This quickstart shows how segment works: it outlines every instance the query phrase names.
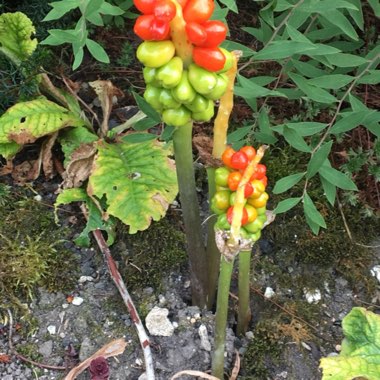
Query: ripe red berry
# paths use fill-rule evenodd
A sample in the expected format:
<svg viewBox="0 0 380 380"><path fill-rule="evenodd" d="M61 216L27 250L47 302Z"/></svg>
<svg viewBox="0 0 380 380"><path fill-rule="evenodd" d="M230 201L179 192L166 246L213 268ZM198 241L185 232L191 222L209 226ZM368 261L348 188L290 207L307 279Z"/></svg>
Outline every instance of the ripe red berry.
<svg viewBox="0 0 380 380"><path fill-rule="evenodd" d="M231 161L230 166L234 169L244 170L247 166L249 162L247 155L244 153L239 151L239 152L234 153L231 158Z"/></svg>

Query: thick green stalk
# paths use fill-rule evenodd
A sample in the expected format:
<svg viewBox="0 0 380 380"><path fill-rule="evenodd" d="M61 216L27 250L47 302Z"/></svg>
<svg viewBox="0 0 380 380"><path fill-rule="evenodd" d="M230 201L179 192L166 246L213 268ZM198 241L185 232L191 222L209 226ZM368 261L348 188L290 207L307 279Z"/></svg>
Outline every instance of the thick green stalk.
<svg viewBox="0 0 380 380"><path fill-rule="evenodd" d="M239 306L238 317L237 331L238 335L244 334L247 330L248 326L251 316L251 311L249 306L250 292L250 272L251 250L241 251L239 254L239 264L238 287Z"/></svg>
<svg viewBox="0 0 380 380"><path fill-rule="evenodd" d="M187 242L187 250L189 258L193 304L203 308L207 306L206 291L207 293L208 273L207 260L201 228L201 224L198 201L196 190L193 161L192 146L192 123L188 123L187 125L177 128L173 136L175 158L179 192Z"/></svg>
<svg viewBox="0 0 380 380"><path fill-rule="evenodd" d="M214 227L217 217L214 215L209 218L207 223L208 233L206 253L208 264L208 286L207 297L208 309L212 309L213 305L214 305L216 292L218 277L220 266L220 252L216 245L215 238L215 232ZM207 168L208 183L209 201L210 202L216 191L215 178L215 168Z"/></svg>
<svg viewBox="0 0 380 380"><path fill-rule="evenodd" d="M228 262L223 256L221 259L219 280L217 298L217 305L215 327L214 353L212 363L212 374L219 379L223 379L224 369L224 359L225 343L227 322L228 308L229 293L234 261Z"/></svg>

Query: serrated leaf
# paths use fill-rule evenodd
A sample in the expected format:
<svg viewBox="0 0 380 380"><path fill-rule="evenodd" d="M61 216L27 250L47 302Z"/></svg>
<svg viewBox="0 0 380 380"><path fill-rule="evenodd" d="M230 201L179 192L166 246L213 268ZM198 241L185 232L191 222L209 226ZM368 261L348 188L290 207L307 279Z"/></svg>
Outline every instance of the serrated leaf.
<svg viewBox="0 0 380 380"><path fill-rule="evenodd" d="M376 380L380 379L380 316L372 312L360 307L354 307L348 315L344 317L342 322L343 332L345 337L342 343L342 349L339 356L329 357L321 359L320 366L323 371L323 380L350 380L356 378L363 378L372 380Z"/></svg>
<svg viewBox="0 0 380 380"><path fill-rule="evenodd" d="M124 223L130 226L130 234L148 228L152 219L157 221L163 217L169 205L174 199L177 193L177 181L174 163L168 156L173 155L169 145L153 141L135 144L121 143L111 145L104 142L98 143L98 155L95 162L93 171L89 179L88 192L101 200L105 196L107 207L107 213L118 218Z"/></svg>
<svg viewBox="0 0 380 380"><path fill-rule="evenodd" d="M336 197L336 186L328 181L323 177L320 175L319 175L322 185L324 191L324 195L325 195L329 203L333 206L334 206Z"/></svg>
<svg viewBox="0 0 380 380"><path fill-rule="evenodd" d="M331 150L332 145L334 141L329 141L321 146L314 154L308 164L307 169L307 176L305 176L309 179L315 175L318 171L327 158Z"/></svg>
<svg viewBox="0 0 380 380"><path fill-rule="evenodd" d="M284 192L291 188L295 185L304 177L305 173L297 173L282 178L276 182L273 192L275 194L279 194Z"/></svg>
<svg viewBox="0 0 380 380"><path fill-rule="evenodd" d="M328 181L338 187L345 190L358 190L357 187L353 181L347 176L343 173L331 167L326 166L322 166L319 170L319 174L323 177Z"/></svg>
<svg viewBox="0 0 380 380"><path fill-rule="evenodd" d="M331 74L329 75L324 75L313 79L309 79L307 83L314 85L314 86L329 89L334 89L336 90L341 88L345 86L354 80L354 77L353 77L349 75L337 74Z"/></svg>
<svg viewBox="0 0 380 380"><path fill-rule="evenodd" d="M94 58L99 61L105 63L109 63L110 61L108 56L106 52L102 46L93 40L92 40L88 38L86 40L86 45L89 51Z"/></svg>
<svg viewBox="0 0 380 380"><path fill-rule="evenodd" d="M17 64L29 58L37 47L37 39L33 39L31 38L35 31L32 21L24 14L20 12L16 12L12 13L4 13L0 15L0 51Z"/></svg>
<svg viewBox="0 0 380 380"><path fill-rule="evenodd" d="M9 159L13 157L21 150L22 146L14 142L9 142L11 143L1 143L0 146L0 156L4 157L5 159Z"/></svg>
<svg viewBox="0 0 380 380"><path fill-rule="evenodd" d="M40 98L32 101L18 103L7 110L0 118L0 143L6 143L14 141L19 144L24 144L32 142L39 138L69 126L73 127L85 125L84 121L68 110L44 98Z"/></svg>
<svg viewBox="0 0 380 380"><path fill-rule="evenodd" d="M299 203L302 198L300 197L296 198L290 198L280 201L277 206L273 212L276 214L278 214L283 213L288 211L294 207Z"/></svg>
<svg viewBox="0 0 380 380"><path fill-rule="evenodd" d="M74 151L82 144L86 144L94 142L98 140L98 136L94 134L84 127L77 127L63 132L59 139L60 144L65 157L64 161L64 165L65 169L67 165L71 160L71 156Z"/></svg>
<svg viewBox="0 0 380 380"><path fill-rule="evenodd" d="M311 219L311 221L320 226L324 228L326 228L327 227L325 221L323 217L317 209L309 195L306 192L304 195L303 204L304 208L304 212L307 217Z"/></svg>
<svg viewBox="0 0 380 380"><path fill-rule="evenodd" d="M310 84L308 80L297 74L293 73L289 73L288 75L299 88L302 91L311 99L318 102L323 103L333 103L337 101L335 97L328 92L324 90Z"/></svg>
<svg viewBox="0 0 380 380"><path fill-rule="evenodd" d="M134 92L133 91L133 95L140 110L147 116L158 123L162 122L161 121L161 117L158 112L151 107L145 100L145 99L138 94Z"/></svg>
<svg viewBox="0 0 380 380"><path fill-rule="evenodd" d="M302 136L298 134L296 130L293 129L286 126L285 126L283 131L283 135L286 141L293 147L298 150L303 152L307 152L307 153L311 151L311 149L306 143L302 137Z"/></svg>
<svg viewBox="0 0 380 380"><path fill-rule="evenodd" d="M371 110L366 111L362 111L350 112L345 113L341 119L332 126L330 133L334 134L343 133L351 130L361 124L365 123L366 119L372 114L377 111Z"/></svg>
<svg viewBox="0 0 380 380"><path fill-rule="evenodd" d="M92 199L91 199L83 188L74 188L72 189L66 189L61 193L58 196L54 205L56 223L58 223L58 217L57 212L60 205L68 204L74 202L85 202L88 213L88 217L86 226L79 236L74 240L77 245L87 247L90 245L90 239L89 235L92 231L101 230L107 232L107 245L112 245L115 239L115 224L111 217L106 221L102 219L102 213Z"/></svg>

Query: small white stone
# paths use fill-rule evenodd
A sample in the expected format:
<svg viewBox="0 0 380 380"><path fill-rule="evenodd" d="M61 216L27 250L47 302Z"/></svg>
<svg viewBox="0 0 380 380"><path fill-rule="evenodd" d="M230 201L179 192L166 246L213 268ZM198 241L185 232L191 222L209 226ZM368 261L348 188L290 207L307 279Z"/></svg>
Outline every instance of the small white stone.
<svg viewBox="0 0 380 380"><path fill-rule="evenodd" d="M209 340L207 329L207 327L203 324L201 324L198 330L198 333L200 337L201 341L201 347L206 351L211 351L211 344Z"/></svg>
<svg viewBox="0 0 380 380"><path fill-rule="evenodd" d="M178 325L179 326L177 322L172 322L172 324L175 330L177 327L178 329Z"/></svg>
<svg viewBox="0 0 380 380"><path fill-rule="evenodd" d="M321 294L320 290L316 289L312 291L305 288L304 289L304 294L306 299L308 303L318 303L321 299Z"/></svg>
<svg viewBox="0 0 380 380"><path fill-rule="evenodd" d="M143 361L139 358L138 357L135 361L136 365L141 366L143 363Z"/></svg>
<svg viewBox="0 0 380 380"><path fill-rule="evenodd" d="M194 317L190 319L190 323L193 324L197 323L196 322L196 320Z"/></svg>
<svg viewBox="0 0 380 380"><path fill-rule="evenodd" d="M56 326L54 325L49 325L47 328L48 331L50 335L55 335L56 333Z"/></svg>
<svg viewBox="0 0 380 380"><path fill-rule="evenodd" d="M335 346L335 350L338 352L340 352L342 348L342 346L338 344Z"/></svg>
<svg viewBox="0 0 380 380"><path fill-rule="evenodd" d="M66 304L62 304L62 308L65 309L69 307L69 304L65 303Z"/></svg>
<svg viewBox="0 0 380 380"><path fill-rule="evenodd" d="M188 280L184 282L184 287L185 289L189 288L191 283L190 284L190 280Z"/></svg>
<svg viewBox="0 0 380 380"><path fill-rule="evenodd" d="M42 196L38 194L39 195L34 196L34 200L38 201L36 202L41 202L42 200Z"/></svg>
<svg viewBox="0 0 380 380"><path fill-rule="evenodd" d="M245 333L245 337L249 340L252 340L254 337L254 333L252 331L248 331Z"/></svg>
<svg viewBox="0 0 380 380"><path fill-rule="evenodd" d="M94 280L95 279L91 276L81 276L78 281L78 282L82 284L86 282L93 282Z"/></svg>
<svg viewBox="0 0 380 380"><path fill-rule="evenodd" d="M200 319L201 317L200 313L195 313L194 316L195 319Z"/></svg>
<svg viewBox="0 0 380 380"><path fill-rule="evenodd" d="M274 290L270 287L267 287L264 294L264 297L269 299L273 297L275 294Z"/></svg>
<svg viewBox="0 0 380 380"><path fill-rule="evenodd" d="M311 351L311 347L306 343L305 342L301 342L301 344L306 350Z"/></svg>
<svg viewBox="0 0 380 380"><path fill-rule="evenodd" d="M76 306L80 306L84 301L85 300L81 297L75 296L72 301L72 304Z"/></svg>
<svg viewBox="0 0 380 380"><path fill-rule="evenodd" d="M377 281L380 282L380 265L375 265L370 271L371 275L375 277L376 277Z"/></svg>
<svg viewBox="0 0 380 380"><path fill-rule="evenodd" d="M172 324L168 318L169 310L166 308L162 308L155 306L148 314L145 320L147 329L151 335L156 336L172 336L174 332L174 328Z"/></svg>
<svg viewBox="0 0 380 380"><path fill-rule="evenodd" d="M65 336L65 333L62 332L58 335L62 338L65 338L66 334Z"/></svg>
<svg viewBox="0 0 380 380"><path fill-rule="evenodd" d="M166 304L166 300L165 296L164 296L160 294L158 297L159 301L159 304L162 306Z"/></svg>

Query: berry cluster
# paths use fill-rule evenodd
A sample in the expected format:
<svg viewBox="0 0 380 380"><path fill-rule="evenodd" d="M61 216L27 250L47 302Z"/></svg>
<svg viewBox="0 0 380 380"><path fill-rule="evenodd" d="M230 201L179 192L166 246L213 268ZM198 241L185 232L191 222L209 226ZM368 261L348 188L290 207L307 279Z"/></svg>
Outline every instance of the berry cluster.
<svg viewBox="0 0 380 380"><path fill-rule="evenodd" d="M218 168L215 172L216 192L214 196L211 200L211 210L219 216L218 217L215 227L219 229L229 230L232 222L236 193L245 170L250 162L256 157L256 150L250 146L245 146L237 152L231 148L227 148L222 156L222 160L225 166ZM256 242L261 236L261 231L267 219L266 214L266 204L269 197L265 190L267 185L266 168L264 164L257 164L253 174L244 188L244 205L240 233L242 237Z"/></svg>

